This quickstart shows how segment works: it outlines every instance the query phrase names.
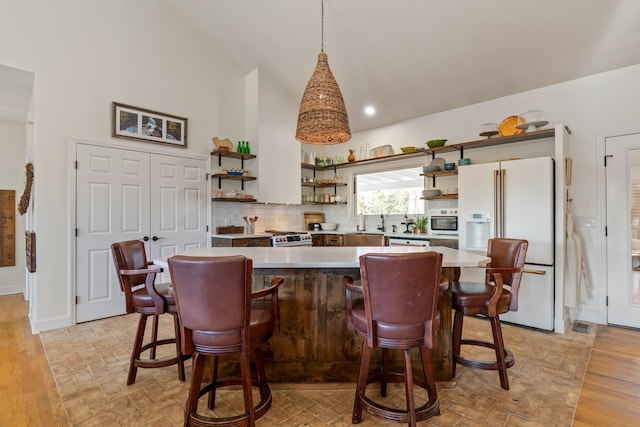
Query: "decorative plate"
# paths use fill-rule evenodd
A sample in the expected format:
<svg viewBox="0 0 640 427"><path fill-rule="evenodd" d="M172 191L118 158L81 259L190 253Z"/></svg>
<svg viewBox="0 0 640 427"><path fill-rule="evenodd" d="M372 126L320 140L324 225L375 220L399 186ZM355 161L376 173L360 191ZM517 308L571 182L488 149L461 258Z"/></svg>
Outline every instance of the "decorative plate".
<svg viewBox="0 0 640 427"><path fill-rule="evenodd" d="M501 136L508 136L520 134L524 133L524 129L518 129L517 127L520 121L519 116L514 115L506 118L500 123L499 128L499 132Z"/></svg>

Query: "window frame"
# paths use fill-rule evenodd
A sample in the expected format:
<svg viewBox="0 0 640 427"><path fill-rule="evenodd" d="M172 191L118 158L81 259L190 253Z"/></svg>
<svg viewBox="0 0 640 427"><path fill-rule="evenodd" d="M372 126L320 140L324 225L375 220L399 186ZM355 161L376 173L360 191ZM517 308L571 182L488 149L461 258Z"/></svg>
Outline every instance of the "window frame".
<svg viewBox="0 0 640 427"><path fill-rule="evenodd" d="M380 173L413 168L422 168L429 160L426 154L424 157L414 157L409 159L405 159L385 162L384 161L375 163L370 165L361 165L351 170L350 182L352 187L350 192L351 200L353 206L350 210L353 218L357 218L359 216L357 198L357 175ZM426 200L422 199L424 212L426 212L427 207ZM422 186L424 190L425 176L419 176L422 180ZM400 214L389 214L392 215L402 215L406 213L402 213ZM380 215L378 214L362 214L365 215ZM409 213L409 215L416 215L413 213Z"/></svg>

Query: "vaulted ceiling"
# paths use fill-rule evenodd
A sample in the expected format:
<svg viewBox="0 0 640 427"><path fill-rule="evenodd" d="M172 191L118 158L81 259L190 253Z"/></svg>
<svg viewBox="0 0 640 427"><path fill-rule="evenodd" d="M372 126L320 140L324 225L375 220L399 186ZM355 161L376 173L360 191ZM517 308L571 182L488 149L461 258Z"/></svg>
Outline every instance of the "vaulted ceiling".
<svg viewBox="0 0 640 427"><path fill-rule="evenodd" d="M357 0L325 0L324 47L332 70L341 88L346 104L353 133L364 130L640 63L640 1L634 0ZM298 102L315 66L321 43L321 0L163 0L174 14L195 28L243 72L247 73L257 68L265 72ZM0 67L0 114L4 120L25 117L34 75L6 67ZM366 105L373 105L378 112L370 118L362 111Z"/></svg>
<svg viewBox="0 0 640 427"><path fill-rule="evenodd" d="M324 47L332 70L341 88L354 132L434 113L640 63L640 2L633 0L366 0L325 0ZM245 74L257 68L274 78L297 103L315 66L321 43L321 0L164 0L166 4L204 35ZM366 105L373 105L378 113L372 117L364 116L363 109Z"/></svg>

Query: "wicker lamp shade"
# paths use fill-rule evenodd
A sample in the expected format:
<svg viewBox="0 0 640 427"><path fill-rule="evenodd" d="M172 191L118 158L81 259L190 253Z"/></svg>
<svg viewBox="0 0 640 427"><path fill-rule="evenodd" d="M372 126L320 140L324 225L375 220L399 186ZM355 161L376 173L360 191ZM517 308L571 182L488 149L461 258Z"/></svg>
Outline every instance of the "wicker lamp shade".
<svg viewBox="0 0 640 427"><path fill-rule="evenodd" d="M296 135L296 139L304 143L328 145L346 142L351 138L351 134L345 104L339 87L329 67L327 54L321 49L316 67L304 91L299 111Z"/></svg>

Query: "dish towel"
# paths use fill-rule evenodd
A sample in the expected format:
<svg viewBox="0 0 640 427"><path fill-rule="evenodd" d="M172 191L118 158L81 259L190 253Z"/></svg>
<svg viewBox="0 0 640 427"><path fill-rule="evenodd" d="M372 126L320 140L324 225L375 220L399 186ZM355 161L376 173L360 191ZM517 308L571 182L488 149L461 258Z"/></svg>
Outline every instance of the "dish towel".
<svg viewBox="0 0 640 427"><path fill-rule="evenodd" d="M564 294L565 306L570 308L570 320L574 321L577 314L578 301L585 301L592 298L592 285L589 279L582 247L582 241L577 232L572 212L568 210L567 215L567 234L566 259L565 282Z"/></svg>

